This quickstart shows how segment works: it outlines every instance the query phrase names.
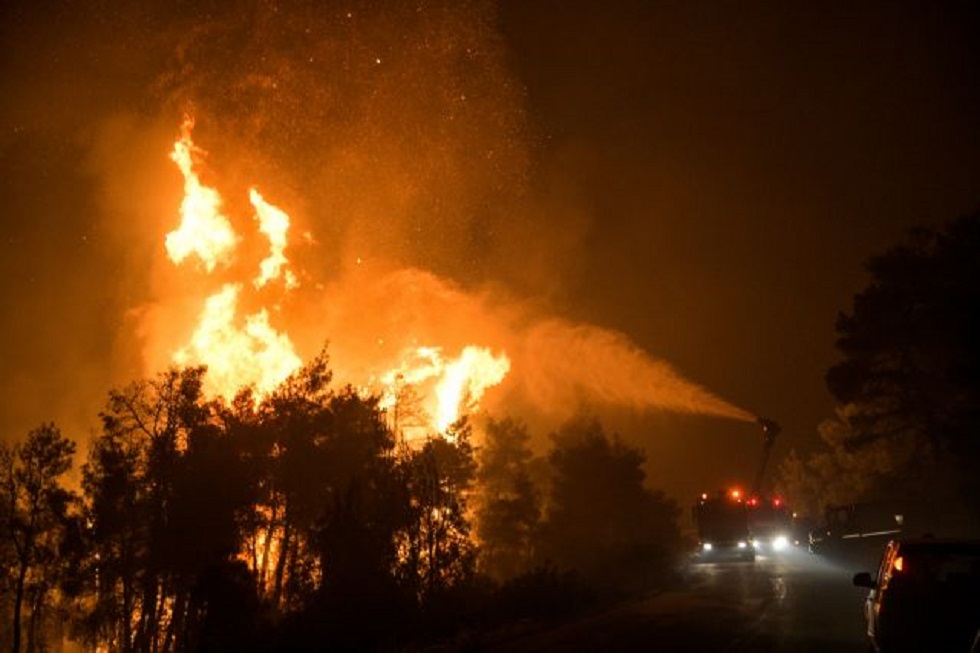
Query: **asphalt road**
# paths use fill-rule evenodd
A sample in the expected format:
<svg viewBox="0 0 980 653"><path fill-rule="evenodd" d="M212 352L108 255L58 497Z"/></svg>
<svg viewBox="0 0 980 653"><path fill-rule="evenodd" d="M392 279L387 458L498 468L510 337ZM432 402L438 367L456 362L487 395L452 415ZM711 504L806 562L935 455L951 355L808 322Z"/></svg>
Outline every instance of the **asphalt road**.
<svg viewBox="0 0 980 653"><path fill-rule="evenodd" d="M851 584L853 572L871 569L863 560L841 564L799 549L759 558L754 563L740 562L689 565L685 570L683 587L564 624L524 634L484 650L530 653L549 651L576 652L608 652L645 650L742 652L801 651L863 652L867 650L861 611L865 591Z"/></svg>

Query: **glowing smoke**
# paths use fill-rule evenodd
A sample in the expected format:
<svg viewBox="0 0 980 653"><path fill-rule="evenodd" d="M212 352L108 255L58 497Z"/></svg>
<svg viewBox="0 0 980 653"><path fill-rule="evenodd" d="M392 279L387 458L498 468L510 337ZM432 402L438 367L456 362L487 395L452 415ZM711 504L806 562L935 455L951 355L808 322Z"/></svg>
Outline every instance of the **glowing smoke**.
<svg viewBox="0 0 980 653"><path fill-rule="evenodd" d="M567 413L585 400L613 405L748 418L748 414L714 396L639 349L624 335L558 320L495 287L495 280L527 280L521 294L536 297L561 284L563 268L580 256L585 228L569 228L569 214L584 222L581 206L552 211L558 200L528 193L536 134L526 120L521 83L511 75L492 2L394 3L381 9L302 11L270 11L268 3L256 2L208 10L185 7L152 16L153 43L143 62L154 78L131 77L144 93L135 104L160 108L160 117L105 115L92 152L92 167L104 181L106 233L114 233L127 259L127 271L112 275L132 312L119 339L142 354L142 373L153 373L189 344L202 303L231 282L239 283L238 310L245 315L266 315L295 342L298 355L311 356L326 339L338 379L360 383L392 368L407 348L436 345L453 358L472 342L509 355L512 365L501 387L487 401L520 395L536 410L549 414ZM198 118L194 137L210 155L205 188L217 188L230 205L216 208L247 241L237 244L252 264L247 234L256 230L245 202L253 183L291 215L293 233L311 233L315 241L289 253L304 284L272 312L264 313L253 265L247 272L217 264L207 288L189 269L177 270L166 259L160 236L172 229L180 206L180 176L166 156L182 114L190 106ZM260 243L266 275L281 270L281 246L270 222Z"/></svg>
<svg viewBox="0 0 980 653"><path fill-rule="evenodd" d="M470 292L429 272L407 268L389 270L367 269L357 266L339 282L326 289L308 317L331 337L331 356L341 378L366 379L394 366L401 351L421 343L439 343L452 350L464 347L467 341L479 342L495 350L506 351L512 365L498 392L489 391L486 402L490 409L508 410L507 397L521 396L523 405L545 416L563 418L577 411L584 404L709 415L753 422L756 416L722 399L682 375L666 362L643 352L622 333L542 316L515 298L493 290ZM307 331L303 339L315 341L315 332Z"/></svg>

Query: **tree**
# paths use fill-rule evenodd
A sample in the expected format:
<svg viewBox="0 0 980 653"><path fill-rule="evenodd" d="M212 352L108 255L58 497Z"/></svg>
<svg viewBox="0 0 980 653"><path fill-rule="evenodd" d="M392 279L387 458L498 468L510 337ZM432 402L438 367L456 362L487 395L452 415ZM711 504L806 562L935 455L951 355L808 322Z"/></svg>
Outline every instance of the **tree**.
<svg viewBox="0 0 980 653"><path fill-rule="evenodd" d="M980 212L953 221L941 229L915 228L904 242L869 260L870 285L856 295L850 312L840 314L836 326L841 361L826 372L827 387L839 403L837 418L822 427L825 434L831 434L830 451L819 454L789 475L799 480L807 472L829 480L840 471L852 477L865 475L865 482L853 483L847 493L852 500L896 493L941 502L947 512L955 497L965 498L974 517L980 513L980 484L976 471L980 456L980 340L975 336L980 330Z"/></svg>
<svg viewBox="0 0 980 653"><path fill-rule="evenodd" d="M371 650L404 632L416 614L416 598L399 580L395 572L399 562L396 544L399 534L408 529L413 517L407 479L394 453L395 436L385 423L385 416L376 397L361 397L348 386L328 401L328 416L318 444L322 452L321 477L324 489L316 523L310 535L321 576L313 601L304 611L302 620L306 625L306 639L317 641L322 648L346 650ZM379 622L378 614L384 614L383 623Z"/></svg>
<svg viewBox="0 0 980 653"><path fill-rule="evenodd" d="M423 604L470 580L474 571L475 551L470 535L470 526L467 516L467 499L475 474L470 426L464 417L452 426L446 436L429 438L419 451L408 452L402 464L410 494L412 517L407 527L399 536L400 559L399 570L402 581L413 590Z"/></svg>
<svg viewBox="0 0 980 653"><path fill-rule="evenodd" d="M676 521L679 512L677 506L662 494L645 488L644 458L641 452L624 444L616 437L609 438L598 420L582 416L567 423L552 436L553 446L549 459L553 472L553 480L540 543L540 557L551 561L561 569L575 569L597 584L617 589L643 589L661 581L669 569L680 542Z"/></svg>
<svg viewBox="0 0 980 653"><path fill-rule="evenodd" d="M861 419L861 412L855 404L848 404L837 409L835 417L820 423L818 430L824 449L805 458L792 451L780 466L778 483L780 490L797 512L814 517L821 515L827 506L839 506L855 503L873 496L877 488L885 486L888 478L897 476L908 464L914 453L913 442L907 437L868 441L857 447L850 444L854 431L853 418Z"/></svg>
<svg viewBox="0 0 980 653"><path fill-rule="evenodd" d="M94 443L82 476L88 520L93 607L82 623L91 641L111 644L123 651L168 651L186 648L200 606L194 604L191 597L199 575L210 565L220 563L233 553L236 540L232 510L226 504L235 502L234 465L224 458L213 406L203 397L204 368L172 369L150 380L138 381L121 390L112 390L102 417L103 431Z"/></svg>
<svg viewBox="0 0 980 653"><path fill-rule="evenodd" d="M63 487L60 479L71 467L76 444L63 436L54 424L45 424L29 432L24 445L11 448L0 444L0 527L9 557L10 575L13 580L12 632L11 651L20 653L25 603L29 610L27 651L34 651L48 595L57 585L65 571L59 563L59 552L66 533L70 508L76 499L73 493Z"/></svg>
<svg viewBox="0 0 980 653"><path fill-rule="evenodd" d="M540 518L540 499L532 481L529 465L533 457L530 447L530 437L525 426L511 419L499 420L490 419L485 428L484 443L479 452L477 478L479 490L476 505L476 533L480 548L480 559L482 570L496 580L506 580L528 571L532 565L535 539Z"/></svg>

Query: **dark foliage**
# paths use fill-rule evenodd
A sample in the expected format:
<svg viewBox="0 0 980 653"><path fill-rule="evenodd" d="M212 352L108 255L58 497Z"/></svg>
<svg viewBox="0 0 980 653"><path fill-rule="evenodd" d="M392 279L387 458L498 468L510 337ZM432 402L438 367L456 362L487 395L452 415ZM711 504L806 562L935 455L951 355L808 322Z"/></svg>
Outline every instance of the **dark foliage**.
<svg viewBox="0 0 980 653"><path fill-rule="evenodd" d="M554 474L549 505L542 529L538 554L541 559L555 564L561 570L577 569L593 586L615 592L641 591L660 584L672 567L672 558L680 548L680 536L676 521L679 510L674 502L644 486L643 455L615 438L608 438L598 420L582 418L567 424L553 436L554 446L549 458Z"/></svg>
<svg viewBox="0 0 980 653"><path fill-rule="evenodd" d="M65 563L71 558L65 555L72 521L68 511L77 498L61 485L62 477L71 467L75 444L63 436L54 424L45 424L31 431L23 444L9 448L0 443L0 587L2 599L10 593L10 614L3 617L3 632L10 632L10 650L18 653L24 640L28 651L44 646L42 629L49 609L51 595L70 574Z"/></svg>
<svg viewBox="0 0 980 653"><path fill-rule="evenodd" d="M322 353L264 398L244 389L230 404L203 396L203 368L175 369L111 392L82 472L82 497L65 490L61 478L70 467L75 445L50 424L30 433L24 445L0 450L0 615L15 627L3 630L3 647L26 651L42 650L46 632L122 653L357 650L382 651L431 646L465 647L516 622L558 619L595 605L599 592L640 591L661 582L677 539L673 504L643 487L642 455L605 435L597 421L573 422L555 436L555 448L547 462L532 457L525 428L513 420L489 421L485 449L477 456L467 418L419 443L399 447L377 400L360 396L350 388L331 390L326 355ZM552 468L554 479L546 522L541 522L541 492L531 480L534 460ZM480 527L476 538L470 521L476 513Z"/></svg>
<svg viewBox="0 0 980 653"><path fill-rule="evenodd" d="M534 548L540 521L540 499L532 481L530 466L533 456L530 446L530 437L524 425L508 420L490 420L485 429L484 443L480 452L478 473L479 489L476 513L478 539L481 545L480 559L482 571L497 580L508 580L529 570L533 562Z"/></svg>
<svg viewBox="0 0 980 653"><path fill-rule="evenodd" d="M980 437L980 287L980 214L972 214L951 222L942 229L913 229L904 242L869 260L870 284L854 297L851 313L840 314L836 327L842 360L826 372L827 387L839 403L835 417L820 425L820 434L827 448L807 457L791 456L782 467L783 486L797 504L821 520L823 507L865 501L882 501L902 505L904 513L922 515L915 528L937 532L980 531Z"/></svg>
<svg viewBox="0 0 980 653"><path fill-rule="evenodd" d="M855 296L851 313L839 316L837 346L845 358L827 372L827 386L840 403L854 406L848 447L857 448L878 440L898 442L904 438L910 440L915 450L902 474L922 479L924 488L933 483L937 476L956 475L961 491L980 497L976 471L980 456L980 362L980 294L980 213L953 221L941 230L915 229L906 241L869 261L870 286Z"/></svg>

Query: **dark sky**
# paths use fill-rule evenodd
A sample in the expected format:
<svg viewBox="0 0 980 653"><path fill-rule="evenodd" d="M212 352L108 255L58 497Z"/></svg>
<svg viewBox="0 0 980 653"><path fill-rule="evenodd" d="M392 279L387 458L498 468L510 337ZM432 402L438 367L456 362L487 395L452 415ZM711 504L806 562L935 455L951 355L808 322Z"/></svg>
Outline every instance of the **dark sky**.
<svg viewBox="0 0 980 653"><path fill-rule="evenodd" d="M583 238L590 251L565 289L568 312L626 332L648 351L672 361L686 374L741 405L780 421L786 427L777 453L813 447L818 422L832 413L832 402L823 385L823 373L835 360L833 322L867 280L862 266L869 256L896 242L912 224L938 224L980 207L980 7L975 3L801 3L551 2L507 4L505 30L526 84L532 114L547 136L542 168L576 189L591 218ZM761 441L750 427L701 419L685 421L682 440L649 438L653 468L678 480L704 458L733 461L730 480L751 478Z"/></svg>
<svg viewBox="0 0 980 653"><path fill-rule="evenodd" d="M980 207L980 8L976 3L588 2L418 2L5 3L0 28L0 200L4 208L0 250L0 436L9 441L43 420L55 420L83 438L108 388L141 373L134 357L132 310L153 299L152 260L174 203L147 210L176 183L160 158L189 102L199 111L201 138L229 170L227 187L260 170L291 193L324 246L358 246L473 287L492 282L546 307L552 315L622 332L651 355L741 408L773 417L786 427L778 453L816 446L816 426L834 410L822 376L834 359L834 320L867 281L862 264L917 224L939 224ZM625 413L610 418L615 429L647 449L654 481L682 495L706 483L751 477L760 438L754 427L717 418Z"/></svg>

